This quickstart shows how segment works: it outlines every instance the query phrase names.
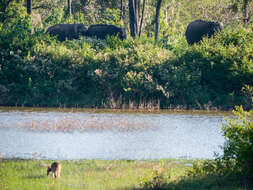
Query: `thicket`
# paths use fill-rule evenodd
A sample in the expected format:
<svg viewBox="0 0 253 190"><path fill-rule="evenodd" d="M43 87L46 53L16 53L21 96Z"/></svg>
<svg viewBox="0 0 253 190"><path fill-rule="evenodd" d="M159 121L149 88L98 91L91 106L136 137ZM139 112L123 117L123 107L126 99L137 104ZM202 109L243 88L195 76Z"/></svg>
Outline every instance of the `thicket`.
<svg viewBox="0 0 253 190"><path fill-rule="evenodd" d="M45 32L46 28L53 24L65 22L77 22L81 21L91 24L92 20L83 21L84 17L77 14L70 18L66 17L60 10L56 10L42 20L43 26L37 28L31 33L33 25L31 16L27 15L24 7L19 6L14 1L9 5L0 24L0 105L16 106L52 106L114 108L148 108L152 109L167 108L206 109L231 109L235 105L243 105L250 109L249 96L242 88L246 85L253 86L253 34L251 28L233 24L227 27L213 39L204 39L202 43L191 46L187 45L184 35L186 25L182 18L187 18L183 14L190 13L186 11L177 13L176 11L188 2L171 1L172 6L162 10L160 40L157 44L153 39L154 28L152 24L152 19L144 25L145 30L142 36L136 39L128 38L122 42L116 38L108 38L104 41L88 38L82 38L78 40L59 42L53 37L49 37ZM102 23L114 24L119 25L121 21L119 12L113 8L104 10L98 19ZM175 20L169 22L167 17ZM146 8L151 9L152 3Z"/></svg>

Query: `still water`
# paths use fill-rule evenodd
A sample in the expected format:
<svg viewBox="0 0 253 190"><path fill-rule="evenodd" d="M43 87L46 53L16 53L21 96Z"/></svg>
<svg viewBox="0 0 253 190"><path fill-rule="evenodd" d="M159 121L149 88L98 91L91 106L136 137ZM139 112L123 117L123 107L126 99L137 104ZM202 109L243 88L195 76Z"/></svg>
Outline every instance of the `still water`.
<svg viewBox="0 0 253 190"><path fill-rule="evenodd" d="M0 157L9 158L28 158L51 159L103 159L107 160L116 159L151 159L174 158L184 158L188 159L201 158L214 158L214 152L221 153L221 147L224 143L224 138L221 132L221 128L227 116L225 114L209 113L165 112L154 113L126 112L101 112L97 113L83 110L79 112L47 110L43 111L11 110L0 109Z"/></svg>

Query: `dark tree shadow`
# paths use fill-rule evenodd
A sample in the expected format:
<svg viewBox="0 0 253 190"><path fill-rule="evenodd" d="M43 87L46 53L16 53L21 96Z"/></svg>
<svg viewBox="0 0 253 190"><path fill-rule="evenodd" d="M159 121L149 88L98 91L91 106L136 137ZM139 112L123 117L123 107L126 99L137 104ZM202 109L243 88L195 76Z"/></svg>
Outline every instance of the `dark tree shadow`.
<svg viewBox="0 0 253 190"><path fill-rule="evenodd" d="M162 186L161 187L151 188L137 188L133 187L127 188L122 188L116 190L236 190L240 189L245 190L253 190L253 187L248 185L244 183L239 179L223 177L224 176L203 176L199 177L185 177L179 180L168 183L162 184Z"/></svg>

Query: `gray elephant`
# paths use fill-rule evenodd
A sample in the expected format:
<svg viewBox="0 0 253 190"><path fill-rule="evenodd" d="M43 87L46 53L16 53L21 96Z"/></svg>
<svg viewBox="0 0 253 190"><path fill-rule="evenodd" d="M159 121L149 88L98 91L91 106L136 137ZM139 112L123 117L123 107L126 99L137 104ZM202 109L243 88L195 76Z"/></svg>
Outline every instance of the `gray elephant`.
<svg viewBox="0 0 253 190"><path fill-rule="evenodd" d="M47 29L47 33L49 33L51 37L52 36L57 36L57 39L60 41L64 41L66 38L70 40L74 39L78 39L79 37L79 35L86 36L88 29L88 27L83 24L57 24L53 26L52 26Z"/></svg>
<svg viewBox="0 0 253 190"><path fill-rule="evenodd" d="M222 30L223 28L223 24L219 22L215 22L199 20L194 20L196 21L191 22L187 27L185 35L186 35L186 39L188 43L188 44L192 45L192 44L200 42L204 36L208 36L209 38L214 35L214 33Z"/></svg>
<svg viewBox="0 0 253 190"><path fill-rule="evenodd" d="M106 39L106 37L107 35L112 36L118 36L121 40L126 39L126 33L124 29L122 28L117 27L113 25L101 24L93 24L95 25L90 25L88 29L87 36L90 37L96 37L100 39Z"/></svg>

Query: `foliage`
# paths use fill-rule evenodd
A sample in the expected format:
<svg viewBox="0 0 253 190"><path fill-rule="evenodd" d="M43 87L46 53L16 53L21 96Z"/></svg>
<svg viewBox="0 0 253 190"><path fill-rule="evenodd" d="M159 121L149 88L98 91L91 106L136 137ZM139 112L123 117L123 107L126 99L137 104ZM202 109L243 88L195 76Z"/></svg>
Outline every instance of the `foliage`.
<svg viewBox="0 0 253 190"><path fill-rule="evenodd" d="M152 170L152 172L141 178L140 182L140 186L144 187L143 188L148 190L149 188L150 190L153 189L157 190L161 189L165 189L167 182L170 177L171 176L165 175L165 172L163 168L163 164L160 164L158 168Z"/></svg>
<svg viewBox="0 0 253 190"><path fill-rule="evenodd" d="M222 183L222 181L225 181L231 178L234 173L235 167L235 161L233 160L224 160L220 158L216 158L215 160L210 160L198 161L194 163L192 168L187 172L187 176L189 177L193 177L193 178L198 176L199 177L204 176L211 177L215 177L217 181L220 180L219 183Z"/></svg>
<svg viewBox="0 0 253 190"><path fill-rule="evenodd" d="M228 160L234 159L236 163L235 167L238 173L247 180L252 182L253 178L253 166L252 162L253 152L253 109L246 111L240 106L233 111L235 118L228 119L226 124L223 125L223 131L224 135L227 139L226 143L224 147L224 154L223 159Z"/></svg>
<svg viewBox="0 0 253 190"><path fill-rule="evenodd" d="M251 18L252 15L253 17L253 8L252 10L253 1L251 0L233 0L232 10L235 12L239 12L239 8L241 10L242 14L242 20L244 24L248 24Z"/></svg>
<svg viewBox="0 0 253 190"><path fill-rule="evenodd" d="M54 9L50 15L46 18L43 20L44 24L45 25L49 25L50 22L50 25L56 25L54 24L64 23L64 16L63 12L64 13L62 9L58 8L57 8L55 9Z"/></svg>
<svg viewBox="0 0 253 190"><path fill-rule="evenodd" d="M13 22L15 22L16 18L23 18L27 15L25 7L21 6L17 3L15 1L11 1L1 0L0 11L0 22L4 24L9 24Z"/></svg>
<svg viewBox="0 0 253 190"><path fill-rule="evenodd" d="M249 108L253 105L248 104L249 94L242 89L246 85L253 85L252 69L253 61L252 53L253 45L253 36L251 30L241 27L228 27L214 38L204 40L199 44L188 46L184 36L184 31L186 23L195 16L188 17L190 8L185 1L181 2L173 1L165 1L161 11L161 33L159 42L155 44L152 35L154 29L147 24L152 22L147 13L143 18L148 17L143 35L139 38L135 39L128 38L122 41L117 38L109 37L105 40L101 40L83 37L78 40L59 42L53 37L49 37L44 32L47 27L57 23L77 23L81 21L88 25L95 21L87 19L92 12L87 15L73 13L73 17L68 17L60 7L43 16L44 28L37 30L31 35L31 17L26 14L24 7L18 6L15 1L8 5L4 15L11 15L8 24L0 23L0 43L1 47L0 78L0 105L51 106L69 106L119 108L147 108L151 109L168 108L207 109L232 109L234 105L243 104ZM97 21L109 24L121 25L121 14L118 6L102 9L96 17ZM82 1L73 3L80 3L86 11L97 4ZM152 12L155 2L151 2L146 5L146 13ZM46 5L50 1L36 2L34 6ZM194 0L192 9L196 10L198 0ZM206 4L210 7L214 5L210 2ZM107 1L109 7L111 1ZM167 13L165 7L169 8ZM186 9L181 8L186 5Z"/></svg>
<svg viewBox="0 0 253 190"><path fill-rule="evenodd" d="M175 63L179 66L179 72L181 67L182 69L182 82L185 81L185 86L184 93L189 93L187 97L192 97L192 100L182 100L185 101L194 101L203 106L208 104L208 102L212 104L220 105L221 101L228 105L236 100L239 104L244 100L240 100L240 96L243 85L251 85L253 81L252 78L252 59L251 54L253 37L251 32L242 28L235 30L227 27L223 32L217 35L215 39L205 39L201 44L197 44L193 46L187 46L186 44L183 46L170 46L167 42L166 47L175 47L173 50L177 56ZM183 87L181 82L177 89L179 89ZM180 74L177 70L177 75ZM198 94L193 93L198 91ZM230 81L228 84L226 81ZM182 45L186 42L181 43Z"/></svg>
<svg viewBox="0 0 253 190"><path fill-rule="evenodd" d="M252 58L251 53L253 38L251 33L243 28L236 30L228 28L214 39L205 39L200 45L188 46L184 38L177 38L179 43L175 40L171 41L164 38L157 44L153 44L153 39L143 36L134 40L130 38L122 41L117 38L109 37L105 41L89 38L83 38L79 40L67 41L61 43L39 31L30 35L30 22L21 26L18 18L13 24L1 29L0 33L2 37L0 42L2 49L1 59L6 61L1 63L1 88L3 92L1 99L1 105L7 105L68 106L119 108L131 108L150 107L154 109L161 108L176 107L210 109L217 107L221 109L230 109L233 105L242 103L246 105L248 99L242 90L243 86L252 84ZM20 76L10 81L13 72Z"/></svg>
<svg viewBox="0 0 253 190"><path fill-rule="evenodd" d="M120 15L120 11L116 9L111 9L107 8L106 10L101 13L101 17L97 20L97 23L108 24L110 24L115 25L120 27L120 26L124 24L121 22Z"/></svg>

